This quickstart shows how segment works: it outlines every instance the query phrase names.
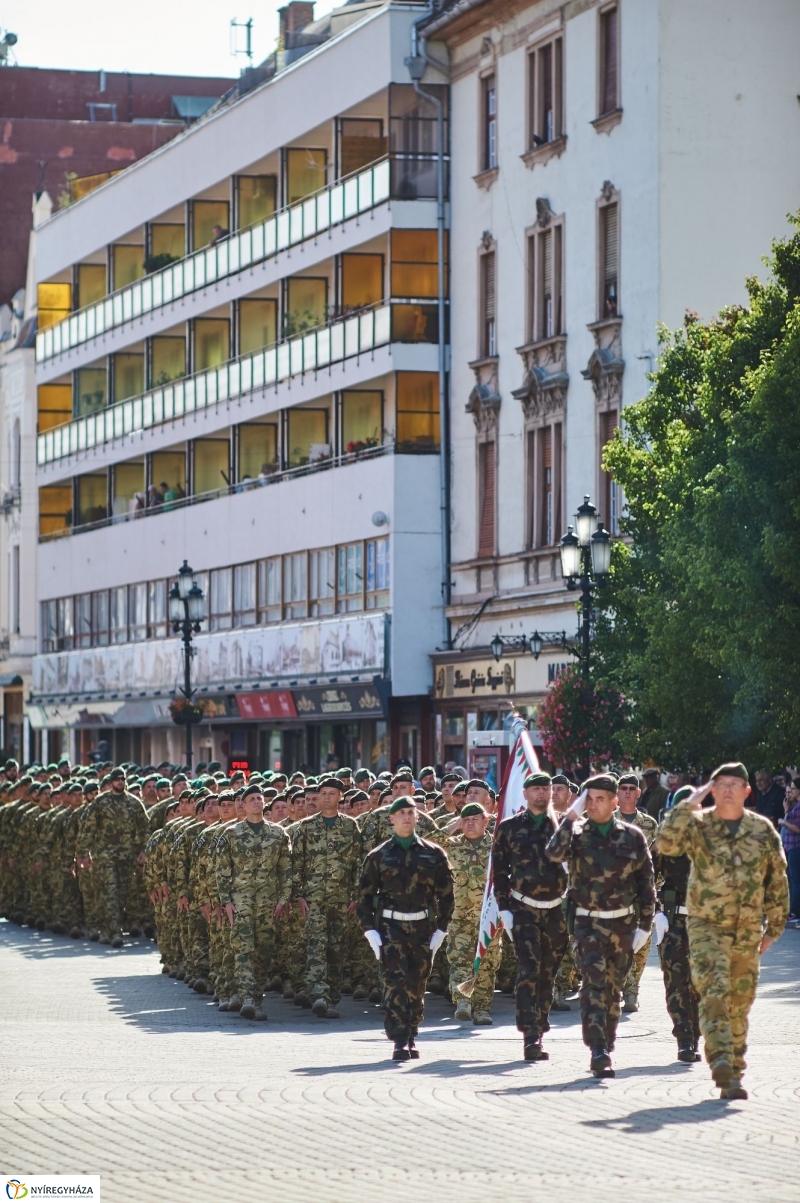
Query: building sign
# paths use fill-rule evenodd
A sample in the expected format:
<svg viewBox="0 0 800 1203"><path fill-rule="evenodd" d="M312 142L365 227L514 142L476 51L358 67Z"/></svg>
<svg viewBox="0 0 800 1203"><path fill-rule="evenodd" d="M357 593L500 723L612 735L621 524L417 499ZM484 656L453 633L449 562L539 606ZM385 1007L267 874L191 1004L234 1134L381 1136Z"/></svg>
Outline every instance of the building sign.
<svg viewBox="0 0 800 1203"><path fill-rule="evenodd" d="M516 661L512 659L502 659L497 663L490 661L474 661L464 660L449 664L439 664L435 666L435 681L434 696L439 699L469 697L508 696L514 693L516 684Z"/></svg>
<svg viewBox="0 0 800 1203"><path fill-rule="evenodd" d="M324 688L310 688L293 691L294 702L298 716L302 718L354 718L384 717L384 709L381 697L374 684L334 686Z"/></svg>
<svg viewBox="0 0 800 1203"><path fill-rule="evenodd" d="M297 712L292 694L289 690L279 690L237 695L236 700L240 717L247 721L255 721L269 719L277 719L296 718Z"/></svg>

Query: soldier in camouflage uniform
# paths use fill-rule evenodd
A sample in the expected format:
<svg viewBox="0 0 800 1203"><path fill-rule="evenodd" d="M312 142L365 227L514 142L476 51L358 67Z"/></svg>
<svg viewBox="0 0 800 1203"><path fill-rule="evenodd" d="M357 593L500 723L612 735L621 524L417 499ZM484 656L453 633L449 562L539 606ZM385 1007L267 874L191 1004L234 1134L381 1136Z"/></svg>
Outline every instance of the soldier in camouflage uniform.
<svg viewBox="0 0 800 1203"><path fill-rule="evenodd" d="M220 838L216 869L219 894L231 931L231 941L234 952L236 988L243 1001L239 1012L243 1018L265 1020L267 1016L261 1005L268 982L275 950L275 925L281 918L291 895L291 845L286 830L264 820L264 799L261 784L249 786L244 792L245 820L227 829Z"/></svg>
<svg viewBox="0 0 800 1203"><path fill-rule="evenodd" d="M86 809L81 821L76 842L76 857L79 867L91 869L94 889L101 906L101 941L116 947L122 947L122 925L134 861L143 854L148 831L147 814L141 803L126 791L124 770L115 768L110 775L109 790L99 795Z"/></svg>
<svg viewBox="0 0 800 1203"><path fill-rule="evenodd" d="M393 1060L404 1061L419 1055L415 1043L424 1008L424 994L433 956L443 942L453 914L454 901L452 872L443 849L418 837L415 830L419 815L412 799L400 795L392 804L393 837L370 852L364 861L359 884L358 916L366 937L376 957L380 957L384 980L384 1024L387 1037L394 1042Z"/></svg>
<svg viewBox="0 0 800 1203"><path fill-rule="evenodd" d="M454 890L454 913L448 928L446 947L449 966L449 985L451 997L457 1001L455 1019L472 1021L477 1026L490 1026L493 1022L490 1014L501 950L499 939L495 938L485 952L469 998L458 990L458 986L472 978L492 841L487 832L488 816L480 802L469 802L461 810L462 834L451 838L444 845L453 872Z"/></svg>
<svg viewBox="0 0 800 1203"><path fill-rule="evenodd" d="M552 1010L561 1011L570 1011L571 1007L566 997L579 990L580 978L575 964L571 936L568 935L566 946L554 985ZM552 805L558 819L567 811L578 791L578 787L563 773L553 775L552 781ZM566 920L567 903L565 898L563 907Z"/></svg>
<svg viewBox="0 0 800 1203"><path fill-rule="evenodd" d="M761 956L782 933L790 909L785 857L780 838L769 820L744 808L750 789L746 767L737 762L719 766L709 783L667 812L658 836L659 851L666 856L687 855L691 863L687 899L687 927L693 983L699 994L699 1019L706 1059L723 1098L747 1098L741 1079L746 1067L748 1016L755 996ZM704 810L701 803L713 790L714 806Z"/></svg>
<svg viewBox="0 0 800 1203"><path fill-rule="evenodd" d="M568 863L570 904L574 911L575 960L582 979L580 1001L584 1042L591 1048L590 1071L597 1077L613 1076L610 1053L613 1049L620 1012L620 994L631 965L634 950L646 940L656 907L652 860L642 831L615 818L617 780L609 774L589 778L579 801L568 811L547 846L546 854L552 861ZM585 800L587 819L581 817Z"/></svg>
<svg viewBox="0 0 800 1203"><path fill-rule="evenodd" d="M361 852L361 835L355 819L338 813L343 784L336 778L326 777L320 782L318 803L320 813L303 820L293 829L292 856L293 900L305 917L306 958L304 996L311 1001L312 1012L320 1018L339 1018L336 1004L340 1001L343 964L346 951L346 913L354 908Z"/></svg>
<svg viewBox="0 0 800 1203"><path fill-rule="evenodd" d="M557 828L557 819L551 805L551 777L545 772L534 772L524 779L522 788L527 807L503 821L496 832L492 857L495 898L505 927L511 934L517 954L516 1009L517 1028L523 1035L523 1050L526 1061L546 1060L550 1056L542 1047L542 1037L550 1028L548 1018L553 996L553 985L567 941L567 931L562 899L567 882L563 866L549 859L545 851Z"/></svg>
<svg viewBox="0 0 800 1203"><path fill-rule="evenodd" d="M651 849L657 833L658 825L657 821L644 811L636 808L641 794L639 778L634 772L620 775L618 789L619 807L616 815L621 821L638 827L645 837L649 849ZM634 955L630 971L623 986L623 1010L628 1013L639 1012L639 986L651 948L652 934L647 941Z"/></svg>

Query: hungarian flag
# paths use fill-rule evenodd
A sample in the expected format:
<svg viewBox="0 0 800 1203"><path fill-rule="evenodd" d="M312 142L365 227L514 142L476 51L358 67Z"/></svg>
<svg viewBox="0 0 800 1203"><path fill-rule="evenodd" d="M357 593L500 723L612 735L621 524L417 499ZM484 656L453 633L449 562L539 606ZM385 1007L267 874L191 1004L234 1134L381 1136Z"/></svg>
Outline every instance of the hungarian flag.
<svg viewBox="0 0 800 1203"><path fill-rule="evenodd" d="M530 773L539 771L540 766L524 719L515 715L512 721L512 730L516 737L513 752L506 766L496 814L495 838L502 820L525 808L526 802L523 793L523 782ZM458 990L467 997L471 996L483 956L502 924L493 888L492 862L490 857L487 869L487 877L482 906L478 939L473 968L473 978L457 986Z"/></svg>

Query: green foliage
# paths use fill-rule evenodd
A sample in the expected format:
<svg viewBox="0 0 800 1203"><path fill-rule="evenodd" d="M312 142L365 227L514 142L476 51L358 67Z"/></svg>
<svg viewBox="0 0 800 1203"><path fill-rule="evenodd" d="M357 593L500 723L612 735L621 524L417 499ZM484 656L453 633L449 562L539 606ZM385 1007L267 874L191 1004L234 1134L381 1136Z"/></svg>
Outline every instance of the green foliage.
<svg viewBox="0 0 800 1203"><path fill-rule="evenodd" d="M588 766L598 769L620 764L624 757L620 739L628 709L618 690L605 684L584 682L579 669L570 667L563 670L551 687L538 711L537 722L542 740L542 747L549 761L561 768L578 771Z"/></svg>
<svg viewBox="0 0 800 1203"><path fill-rule="evenodd" d="M602 597L596 648L598 672L633 702L633 718L623 734L627 753L639 763L647 757L675 766L710 765L733 757L773 765L796 762L800 727L800 692L794 675L800 636L800 436L800 233L773 246L769 283L748 280L749 307L730 307L707 325L688 314L682 330L662 333L660 362L648 397L624 411L625 427L606 451L605 463L625 492L629 513L623 525L631 546L615 546L610 586Z"/></svg>

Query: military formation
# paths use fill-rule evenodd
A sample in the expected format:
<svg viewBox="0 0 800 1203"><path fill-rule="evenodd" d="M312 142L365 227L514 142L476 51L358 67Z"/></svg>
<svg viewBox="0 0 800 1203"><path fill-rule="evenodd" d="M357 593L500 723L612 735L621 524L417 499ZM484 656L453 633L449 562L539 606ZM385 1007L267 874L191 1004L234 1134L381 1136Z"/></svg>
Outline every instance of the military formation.
<svg viewBox="0 0 800 1203"><path fill-rule="evenodd" d="M640 978L655 933L679 1061L700 1061L700 1041L722 1098L743 1098L748 1015L755 995L760 955L782 933L788 914L787 860L770 820L744 808L750 788L742 764L723 765L701 789L679 789L658 822L642 810L640 778L634 773L594 776L578 786L562 774L532 773L523 781L524 807L497 823L497 798L486 782L424 768L415 779L409 769L379 775L345 768L321 778L267 772L226 776L214 761L197 777L167 764L149 772L134 765L71 766L67 759L21 771L13 760L0 772L0 915L14 923L121 948L128 937L156 939L164 973L246 1020L266 1020L265 996L271 992L325 1020L335 1020L343 994L380 1006L395 1061L415 1059L426 990L446 996L458 1020L488 1026L496 988L514 995L525 1060L546 1060L550 1010L566 1010L577 992L592 1075L613 1078L612 1055L621 1011L637 1011ZM502 924L474 968L488 870Z"/></svg>

